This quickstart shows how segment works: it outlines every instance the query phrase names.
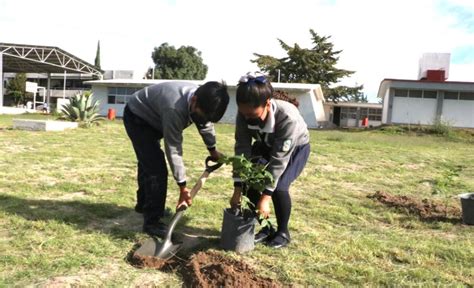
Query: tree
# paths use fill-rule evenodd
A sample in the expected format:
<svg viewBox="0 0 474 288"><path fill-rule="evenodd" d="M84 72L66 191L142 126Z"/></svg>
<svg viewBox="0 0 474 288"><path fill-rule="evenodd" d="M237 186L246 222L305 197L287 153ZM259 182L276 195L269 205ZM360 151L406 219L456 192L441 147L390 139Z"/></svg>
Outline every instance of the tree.
<svg viewBox="0 0 474 288"><path fill-rule="evenodd" d="M17 73L14 78L9 81L8 82L7 87L6 87L8 91L7 94L13 98L15 105L25 104L26 95L26 74L24 73Z"/></svg>
<svg viewBox="0 0 474 288"><path fill-rule="evenodd" d="M329 40L331 36L320 36L311 29L310 30L313 46L311 49L300 47L296 42L292 48L279 38L280 46L287 52L287 57L280 58L276 58L272 56L253 53L257 58L250 61L257 64L260 69L276 80L279 74L280 82L295 83L317 83L321 85L324 94L327 100L331 100L336 102L342 100L350 100L361 93L363 86L350 87L344 86L330 87L342 78L352 75L354 71L340 69L335 67L339 59L339 55L343 50L334 50L334 45Z"/></svg>
<svg viewBox="0 0 474 288"><path fill-rule="evenodd" d="M355 94L351 100L352 102L361 103L368 103L368 99L366 94L365 96L364 94L360 92L360 93Z"/></svg>
<svg viewBox="0 0 474 288"><path fill-rule="evenodd" d="M96 68L101 69L100 58L100 41L99 39L97 46L96 56L95 59L94 64Z"/></svg>
<svg viewBox="0 0 474 288"><path fill-rule="evenodd" d="M160 79L177 79L198 80L202 80L206 77L208 69L207 65L204 64L201 56L201 52L191 46L181 46L178 50L173 46L168 45L168 43L163 43L159 47L155 47L152 53L152 58L155 64L155 78Z"/></svg>

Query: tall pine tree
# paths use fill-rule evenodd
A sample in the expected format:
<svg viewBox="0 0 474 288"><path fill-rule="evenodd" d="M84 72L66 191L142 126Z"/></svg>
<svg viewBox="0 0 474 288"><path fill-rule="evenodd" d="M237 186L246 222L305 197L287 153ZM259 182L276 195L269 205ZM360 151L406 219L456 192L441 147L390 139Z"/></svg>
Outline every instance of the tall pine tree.
<svg viewBox="0 0 474 288"><path fill-rule="evenodd" d="M343 78L351 75L355 72L349 70L339 69L335 67L339 59L339 55L343 50L334 50L334 45L329 40L331 36L320 36L311 29L310 30L313 47L309 49L300 47L296 42L293 47L290 46L280 39L278 39L280 45L286 52L288 56L281 58L276 58L272 56L253 53L257 58L251 62L256 63L262 71L272 76L273 80L277 80L278 75L281 82L294 83L316 83L321 85L324 94L327 100L338 101L344 100L349 102L352 98L360 96L363 86L349 87L345 86L329 87L338 82Z"/></svg>
<svg viewBox="0 0 474 288"><path fill-rule="evenodd" d="M101 69L100 58L100 41L99 39L97 46L96 56L95 59L94 63L95 67L99 69L99 70Z"/></svg>

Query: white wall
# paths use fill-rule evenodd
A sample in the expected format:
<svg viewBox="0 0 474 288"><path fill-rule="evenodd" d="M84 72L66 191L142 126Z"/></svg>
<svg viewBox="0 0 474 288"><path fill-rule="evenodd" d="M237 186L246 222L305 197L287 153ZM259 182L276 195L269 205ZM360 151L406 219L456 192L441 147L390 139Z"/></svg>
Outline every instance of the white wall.
<svg viewBox="0 0 474 288"><path fill-rule="evenodd" d="M291 97L295 97L298 102L299 100L299 110L309 128L318 128L318 122L325 121L326 116L323 106L323 98L321 89L319 85L299 84L273 83L272 84L275 90L281 90L287 92ZM100 114L106 116L110 108L116 109L116 117L122 117L125 105L121 104L107 104L108 85L111 87L117 87L113 83L104 85L104 84L96 85L93 80L89 82L92 84L92 91L94 95L94 99L100 101ZM228 91L230 99L227 109L220 122L234 124L237 113L236 96L236 86L228 86Z"/></svg>
<svg viewBox="0 0 474 288"><path fill-rule="evenodd" d="M409 124L422 124L426 125L433 124L436 114L437 99L412 98L402 97L394 97L392 112L392 123Z"/></svg>
<svg viewBox="0 0 474 288"><path fill-rule="evenodd" d="M465 127L474 128L474 101L470 100L471 101L465 100L453 100L445 99L443 103L442 119L448 122L450 126L461 127Z"/></svg>
<svg viewBox="0 0 474 288"><path fill-rule="evenodd" d="M118 117L122 117L123 116L123 112L125 105L121 104L108 104L108 87L106 86L92 86L93 99L99 101L100 112L99 113L104 116L107 116L109 108L110 109L115 109L117 118Z"/></svg>
<svg viewBox="0 0 474 288"><path fill-rule="evenodd" d="M389 106L389 97L390 89L386 89L385 95L383 96L383 100L382 117L382 123L387 123L388 114Z"/></svg>

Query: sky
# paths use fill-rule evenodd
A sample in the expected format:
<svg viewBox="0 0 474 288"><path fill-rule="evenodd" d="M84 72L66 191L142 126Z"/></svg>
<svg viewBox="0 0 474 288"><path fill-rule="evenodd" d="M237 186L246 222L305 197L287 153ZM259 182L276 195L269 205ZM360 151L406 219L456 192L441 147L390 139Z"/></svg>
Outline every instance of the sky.
<svg viewBox="0 0 474 288"><path fill-rule="evenodd" d="M384 78L409 79L417 80L419 60L423 53L450 53L449 81L474 81L474 1L470 0L302 0L237 0L117 0L113 1L97 0L66 1L62 0L0 0L0 42L36 45L56 46L90 63L94 63L98 40L101 48L101 69L106 70L134 70L136 78L141 78L152 63L151 52L165 42L177 48L183 45L192 46L199 50L208 70L206 80L224 80L228 83L237 83L239 77L249 71L257 71L258 67L249 61L256 58L253 53L269 55L279 58L286 56L279 44L279 38L292 47L295 43L305 48L312 48L310 29L322 36L329 36L336 50L343 50L339 55L338 68L354 71L352 75L341 80L337 85L364 85L364 91L370 102L378 102L376 97L380 83Z"/></svg>

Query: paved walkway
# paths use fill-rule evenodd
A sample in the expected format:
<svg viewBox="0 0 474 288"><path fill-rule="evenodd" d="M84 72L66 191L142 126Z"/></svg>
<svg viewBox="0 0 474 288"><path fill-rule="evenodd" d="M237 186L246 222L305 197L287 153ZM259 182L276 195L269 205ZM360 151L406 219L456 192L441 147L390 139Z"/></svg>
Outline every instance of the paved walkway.
<svg viewBox="0 0 474 288"><path fill-rule="evenodd" d="M38 111L31 109L22 108L12 107L0 107L0 114L15 114L32 113L38 113Z"/></svg>

